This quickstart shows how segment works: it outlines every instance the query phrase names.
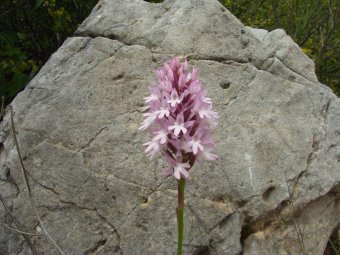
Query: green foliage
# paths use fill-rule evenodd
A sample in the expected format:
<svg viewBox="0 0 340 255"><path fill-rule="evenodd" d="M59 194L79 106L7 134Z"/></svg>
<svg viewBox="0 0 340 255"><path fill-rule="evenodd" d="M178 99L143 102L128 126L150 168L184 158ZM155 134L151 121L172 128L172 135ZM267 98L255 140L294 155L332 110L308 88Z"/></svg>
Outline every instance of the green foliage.
<svg viewBox="0 0 340 255"><path fill-rule="evenodd" d="M340 96L340 0L221 0L219 1L244 23L249 26L271 30L278 28L283 28L294 40L310 58L314 60L316 73L321 82L331 87L336 94Z"/></svg>
<svg viewBox="0 0 340 255"><path fill-rule="evenodd" d="M71 36L74 30L90 12L98 0L1 0L0 9L0 96L5 96L6 104L10 102L13 98L32 78L53 52L60 46L67 36ZM271 30L277 28L284 28L289 35L299 44L305 53L316 62L316 72L321 82L330 86L340 96L340 35L340 12L339 0L220 0L227 8L247 25ZM148 2L159 3L164 0L148 0Z"/></svg>
<svg viewBox="0 0 340 255"><path fill-rule="evenodd" d="M35 61L27 57L26 53L17 46L20 41L22 36L20 33L10 32L0 32L1 51L0 52L0 85L1 83L0 92L1 96L6 96L7 98L11 98L15 96L33 76L37 69L37 66Z"/></svg>
<svg viewBox="0 0 340 255"><path fill-rule="evenodd" d="M340 225L338 225L334 230L330 237L329 242L328 242L325 250L324 255L340 255ZM337 196L340 194L338 193L336 196Z"/></svg>
<svg viewBox="0 0 340 255"><path fill-rule="evenodd" d="M67 36L70 36L83 19L88 15L98 0L1 0L0 9L0 25L1 29L0 36L0 96L4 96L8 104L13 98L32 78L53 52L60 46Z"/></svg>

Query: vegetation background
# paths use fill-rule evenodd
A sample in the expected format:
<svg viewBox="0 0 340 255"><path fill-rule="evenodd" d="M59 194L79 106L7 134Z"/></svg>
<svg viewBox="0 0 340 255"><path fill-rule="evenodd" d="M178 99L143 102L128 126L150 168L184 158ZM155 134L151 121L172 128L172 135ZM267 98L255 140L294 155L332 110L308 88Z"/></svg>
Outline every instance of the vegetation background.
<svg viewBox="0 0 340 255"><path fill-rule="evenodd" d="M77 27L88 15L97 2L96 0L1 0L0 7L0 97L5 97L5 104L10 103L17 93L23 89L39 70L53 52L62 44L66 37L71 36ZM282 27L300 46L307 55L315 61L316 74L321 82L331 87L336 94L340 97L340 0L218 0L245 24L249 26L271 30ZM149 0L149 2L162 2L162 0Z"/></svg>
<svg viewBox="0 0 340 255"><path fill-rule="evenodd" d="M57 50L68 36L72 36L77 27L89 14L99 0L0 0L0 97L5 97L5 104L10 103L17 93L21 91L39 70L53 52Z"/></svg>
<svg viewBox="0 0 340 255"><path fill-rule="evenodd" d="M316 73L320 82L331 87L336 94L340 97L340 0L219 0L225 6L246 25L253 27L271 30L278 28L283 28L294 40L310 58L314 60Z"/></svg>
<svg viewBox="0 0 340 255"><path fill-rule="evenodd" d="M63 42L68 36L72 36L77 27L89 14L97 2L96 0L1 0L0 7L0 98L4 97L6 105L23 89L39 70L49 57ZM246 25L257 28L271 29L282 28L299 44L302 49L315 63L316 74L321 82L331 87L336 94L340 97L340 0L218 0ZM335 232L325 251L325 255L340 254L340 239ZM151 2L164 2L161 0L147 0Z"/></svg>

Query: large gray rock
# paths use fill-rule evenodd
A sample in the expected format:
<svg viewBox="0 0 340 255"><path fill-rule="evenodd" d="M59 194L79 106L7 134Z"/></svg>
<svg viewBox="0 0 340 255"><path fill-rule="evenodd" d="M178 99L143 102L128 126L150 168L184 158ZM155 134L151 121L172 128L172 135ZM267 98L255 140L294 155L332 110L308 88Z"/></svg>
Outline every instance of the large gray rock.
<svg viewBox="0 0 340 255"><path fill-rule="evenodd" d="M144 156L142 145L148 138L137 129L143 117L140 109L149 86L155 79L155 69L172 56L183 56L199 68L201 81L205 84L221 117L215 136L220 157L218 161L194 167L186 188L185 233L184 254L233 254L254 255L323 254L329 236L340 220L340 162L340 100L326 87L318 82L314 72L314 64L282 30L268 31L245 27L215 0L169 0L159 4L148 3L141 0L101 0L76 33L76 37L69 38L51 58L27 87L13 102L16 129L35 203L47 229L66 254L169 255L176 253L177 230L176 219L176 183L174 178L164 178L159 174L164 165L161 156L151 162ZM10 117L7 113L1 125L0 190L13 214L27 232L37 232L38 222L29 203L10 127ZM21 235L1 227L0 238L0 254L30 254L30 250ZM58 254L50 242L40 236L32 236L32 241L41 254ZM4 209L0 205L0 222L15 227Z"/></svg>

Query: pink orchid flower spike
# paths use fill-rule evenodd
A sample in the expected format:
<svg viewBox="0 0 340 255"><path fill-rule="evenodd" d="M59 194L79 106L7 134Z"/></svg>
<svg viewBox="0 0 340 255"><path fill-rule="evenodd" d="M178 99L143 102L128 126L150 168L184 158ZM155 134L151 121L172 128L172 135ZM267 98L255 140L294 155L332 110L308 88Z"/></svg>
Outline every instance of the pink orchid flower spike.
<svg viewBox="0 0 340 255"><path fill-rule="evenodd" d="M195 67L190 73L188 61L181 63L179 58L173 58L163 65L164 66L156 72L158 82L150 87L150 95L144 98L148 112L143 114L145 118L141 124L140 130L148 129L152 135L152 139L142 145L146 146L145 152L152 160L159 152L164 155L168 167L165 168L162 173L167 176L173 175L177 181L178 185L178 204L177 208L178 236L178 250L177 255L182 255L184 225L183 220L184 216L184 189L186 180L189 178L189 172L193 166L196 160L215 160L219 157L214 153L215 146L210 132L216 127L218 120L218 114L212 110L212 99L207 96L207 91L198 79L198 71Z"/></svg>
<svg viewBox="0 0 340 255"><path fill-rule="evenodd" d="M218 114L212 110L212 99L207 96L207 91L198 79L198 69L194 67L190 73L189 68L189 63L185 60L182 64L179 59L176 57L167 62L156 72L157 80L156 84L150 86L150 94L144 98L148 111L144 114L145 120L141 123L140 130L149 129L153 136L151 141L145 143L146 148L145 152L151 159L159 152L166 156L166 161L169 166L165 172L179 180L182 177L186 179L189 177L189 171L196 160L216 160L218 157L214 152L215 145L212 140L211 132L217 124L218 118Z"/></svg>

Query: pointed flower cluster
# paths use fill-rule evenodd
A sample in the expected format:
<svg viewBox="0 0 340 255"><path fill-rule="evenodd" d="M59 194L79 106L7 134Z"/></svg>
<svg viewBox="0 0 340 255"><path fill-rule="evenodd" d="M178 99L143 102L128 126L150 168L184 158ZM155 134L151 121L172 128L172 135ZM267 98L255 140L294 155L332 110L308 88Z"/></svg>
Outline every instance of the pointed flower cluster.
<svg viewBox="0 0 340 255"><path fill-rule="evenodd" d="M189 175L189 170L193 165L195 161L200 159L211 160L216 160L218 157L213 152L215 146L211 136L211 131L217 124L218 114L212 110L212 100L207 97L207 91L203 88L201 83L198 79L198 72L196 68L189 72L188 67L188 62L180 63L179 58L173 58L157 71L158 82L150 87L150 95L144 98L147 105L148 112L144 114L145 120L141 123L140 130L148 129L151 131L152 137L150 141L143 144L146 146L145 153L152 159L158 152L162 152L165 156L168 167L162 171L166 175L174 175L176 179L184 178L187 179Z"/></svg>

